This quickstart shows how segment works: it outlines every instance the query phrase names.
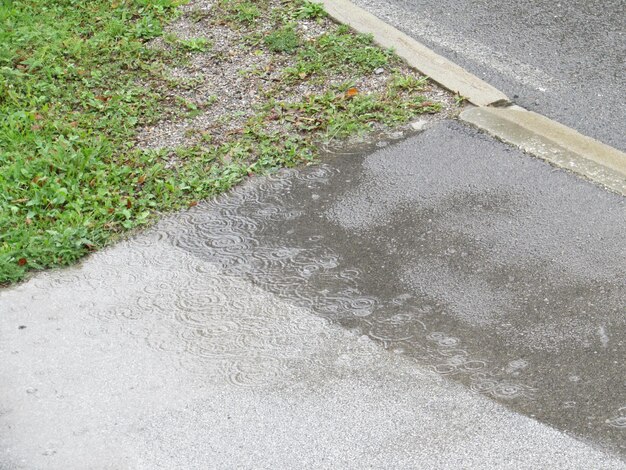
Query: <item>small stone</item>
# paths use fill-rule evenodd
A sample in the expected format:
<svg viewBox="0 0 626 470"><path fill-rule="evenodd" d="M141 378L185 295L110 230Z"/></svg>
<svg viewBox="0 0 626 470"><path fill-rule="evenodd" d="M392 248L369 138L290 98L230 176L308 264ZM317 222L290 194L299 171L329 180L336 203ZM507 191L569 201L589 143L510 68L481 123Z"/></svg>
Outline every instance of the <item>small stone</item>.
<svg viewBox="0 0 626 470"><path fill-rule="evenodd" d="M385 72L384 68L381 67L376 69L375 68L374 73L377 75L379 75Z"/></svg>
<svg viewBox="0 0 626 470"><path fill-rule="evenodd" d="M412 130L419 131L423 130L428 122L429 121L423 120L425 119L421 119L411 123Z"/></svg>

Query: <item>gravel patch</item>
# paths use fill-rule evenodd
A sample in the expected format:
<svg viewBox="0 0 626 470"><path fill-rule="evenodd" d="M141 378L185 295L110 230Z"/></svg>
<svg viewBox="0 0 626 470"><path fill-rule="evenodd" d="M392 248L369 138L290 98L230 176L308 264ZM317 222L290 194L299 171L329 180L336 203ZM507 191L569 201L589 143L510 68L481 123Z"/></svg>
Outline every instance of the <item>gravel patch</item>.
<svg viewBox="0 0 626 470"><path fill-rule="evenodd" d="M234 24L226 19L218 3L198 0L184 6L182 16L167 27L165 36L152 41L151 48L172 48L167 39L175 38L180 41L203 39L207 41L207 50L187 52L184 65L170 68L165 74L170 85L165 92L166 100L173 107L164 111L162 120L140 130L137 139L138 147L144 149L172 149L192 146L206 140L218 145L241 130L249 119L257 114L260 108L272 99L293 103L314 95L320 95L349 82L362 94L383 93L392 77L399 75L421 78L420 74L395 58L388 66L378 68L367 74L326 71L325 78L313 77L294 82L284 80L283 71L296 63L296 54L270 52L263 44L262 39L275 29L271 14L284 6L284 2L271 0L253 25ZM437 120L448 118L459 110L453 95L428 82L419 93L427 98L442 105L440 113L424 115L420 119ZM326 33L337 30L338 25L326 18L296 20L293 26L302 42L312 41ZM268 129L289 132L285 123L268 122ZM384 131L387 126L372 123L372 131ZM411 129L407 123L403 128Z"/></svg>

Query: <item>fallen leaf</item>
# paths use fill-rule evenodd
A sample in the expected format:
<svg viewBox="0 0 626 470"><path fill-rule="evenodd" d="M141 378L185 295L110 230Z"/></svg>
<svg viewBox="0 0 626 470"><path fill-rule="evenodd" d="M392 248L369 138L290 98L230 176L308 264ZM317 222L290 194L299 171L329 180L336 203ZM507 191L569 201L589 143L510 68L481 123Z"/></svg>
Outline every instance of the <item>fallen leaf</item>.
<svg viewBox="0 0 626 470"><path fill-rule="evenodd" d="M351 98L359 94L359 90L355 87L351 87L345 92L346 97Z"/></svg>
<svg viewBox="0 0 626 470"><path fill-rule="evenodd" d="M145 176L143 175L139 177L137 181L138 184L143 184L145 180Z"/></svg>
<svg viewBox="0 0 626 470"><path fill-rule="evenodd" d="M39 185L37 186L43 187L44 184L47 179L47 177L43 177L35 176L32 181L33 183Z"/></svg>
<svg viewBox="0 0 626 470"><path fill-rule="evenodd" d="M196 201L192 201L190 202L189 203L189 207L193 207L197 205L199 203Z"/></svg>
<svg viewBox="0 0 626 470"><path fill-rule="evenodd" d="M18 265L21 266L23 266L27 264L27 259L25 258L20 258L18 261Z"/></svg>
<svg viewBox="0 0 626 470"><path fill-rule="evenodd" d="M26 225L30 225L32 224L32 220L30 218L26 218L25 221Z"/></svg>
<svg viewBox="0 0 626 470"><path fill-rule="evenodd" d="M305 79L307 76L307 74L303 72L301 72L300 74L299 72L299 76L301 79Z"/></svg>
<svg viewBox="0 0 626 470"><path fill-rule="evenodd" d="M131 198L127 198L126 203L126 208L129 209L132 207L132 203L130 199Z"/></svg>

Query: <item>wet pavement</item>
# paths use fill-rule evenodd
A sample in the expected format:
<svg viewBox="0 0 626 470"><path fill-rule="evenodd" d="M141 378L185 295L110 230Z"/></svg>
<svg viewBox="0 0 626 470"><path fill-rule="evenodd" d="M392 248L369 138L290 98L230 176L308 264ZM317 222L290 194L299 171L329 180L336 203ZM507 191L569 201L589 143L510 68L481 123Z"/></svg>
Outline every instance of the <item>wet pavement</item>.
<svg viewBox="0 0 626 470"><path fill-rule="evenodd" d="M27 283L0 292L0 468L225 468L295 468L626 468L626 209L624 199L523 154L455 122L445 122L401 142L380 143L377 152L361 151L328 157L323 164L254 179L229 194L166 219L146 233L89 258L81 267L40 274Z"/></svg>

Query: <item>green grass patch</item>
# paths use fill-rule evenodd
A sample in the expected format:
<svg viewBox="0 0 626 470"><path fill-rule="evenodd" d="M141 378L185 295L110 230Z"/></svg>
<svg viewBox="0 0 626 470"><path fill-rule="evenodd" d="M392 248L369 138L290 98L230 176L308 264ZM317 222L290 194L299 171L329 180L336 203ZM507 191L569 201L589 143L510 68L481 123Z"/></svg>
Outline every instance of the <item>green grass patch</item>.
<svg viewBox="0 0 626 470"><path fill-rule="evenodd" d="M308 1L304 1L295 9L295 18L300 19L319 19L323 18L327 16L326 12L321 4L313 2Z"/></svg>
<svg viewBox="0 0 626 470"><path fill-rule="evenodd" d="M200 135L193 146L159 151L137 150L135 143L138 128L157 121L165 111L182 119L196 117L215 103L217 96L201 104L171 93L171 89L188 90L199 85L198 79L167 78L166 65L178 64L193 54L211 53L211 43L201 38L183 40L171 34L163 38L170 47L158 50L145 43L164 34L164 26L178 15L182 0L0 0L0 285L21 280L28 271L67 265L119 238L124 233L152 222L160 212L187 207L202 199L223 192L254 173L311 160L316 154L316 143L362 133L378 124L395 125L421 113L437 111L438 105L416 95L425 82L399 73L381 93L367 94L351 91L349 82L324 93L281 102L280 84L242 128L217 139L206 130L189 130ZM355 78L398 62L391 52L376 47L369 36L354 34L345 27L335 27L311 41L302 41L293 23L299 19L326 21L320 5L300 0L286 1L277 11L267 11L266 1L221 0L210 20L251 31L257 21L274 21L274 32L257 38L257 45L247 46L243 37L238 47L263 47L293 64L280 72L285 83L348 73ZM190 12L192 21L205 21L207 13ZM223 115L217 121L227 122L232 116Z"/></svg>
<svg viewBox="0 0 626 470"><path fill-rule="evenodd" d="M325 76L331 73L335 74L348 72L352 74L368 74L380 67L386 66L391 60L393 56L392 51L382 49L374 45L372 37L364 34L353 34L346 26L340 26L334 31L326 33L312 41L308 42L298 49L296 64L285 70L285 77L290 80L298 80L312 75Z"/></svg>
<svg viewBox="0 0 626 470"><path fill-rule="evenodd" d="M290 26L285 26L270 34L263 39L265 44L271 52L279 53L284 52L289 53L294 51L299 45L300 41L298 36L295 31L293 26L289 25Z"/></svg>
<svg viewBox="0 0 626 470"><path fill-rule="evenodd" d="M65 0L5 2L0 7L0 283L18 281L29 270L71 263L91 250L102 246L119 232L147 223L154 208L176 204L178 185L173 175L166 173L158 156L130 151L136 126L155 118L160 97L152 90L137 84L167 58L163 53L145 47L145 40L162 35L163 23L176 16L177 0L76 1Z"/></svg>
<svg viewBox="0 0 626 470"><path fill-rule="evenodd" d="M312 95L296 102L271 102L266 107L272 111L267 115L290 122L298 132L306 134L314 132L321 140L328 142L338 138L343 138L369 131L377 124L389 127L407 122L416 115L437 112L442 106L419 96L401 95L390 85L381 93L351 95L348 90L354 90L349 82L321 95Z"/></svg>
<svg viewBox="0 0 626 470"><path fill-rule="evenodd" d="M207 39L203 38L198 38L182 39L172 34L167 34L164 39L171 46L175 48L179 48L182 52L205 52L210 49L212 45Z"/></svg>
<svg viewBox="0 0 626 470"><path fill-rule="evenodd" d="M224 14L219 16L221 20L237 25L246 27L250 27L261 17L262 13L261 9L267 6L265 1L237 0L221 0L217 3L217 7L221 9Z"/></svg>

